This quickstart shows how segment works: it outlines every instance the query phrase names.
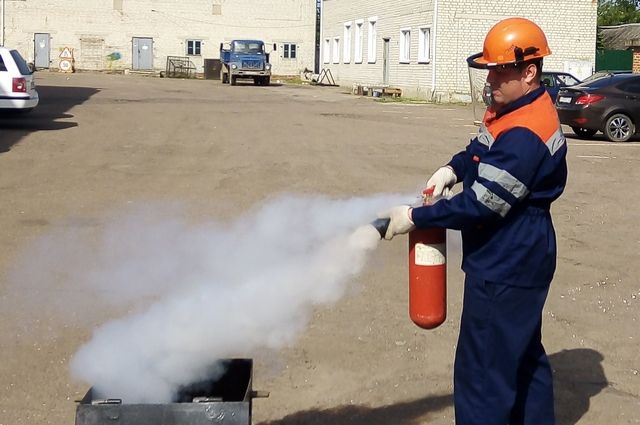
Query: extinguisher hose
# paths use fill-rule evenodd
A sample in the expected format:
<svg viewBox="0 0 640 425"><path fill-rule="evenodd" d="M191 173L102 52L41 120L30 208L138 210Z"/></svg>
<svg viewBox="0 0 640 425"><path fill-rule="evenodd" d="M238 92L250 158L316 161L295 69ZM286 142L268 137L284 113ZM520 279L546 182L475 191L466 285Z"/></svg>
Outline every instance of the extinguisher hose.
<svg viewBox="0 0 640 425"><path fill-rule="evenodd" d="M384 239L386 233L390 223L390 218L379 218L372 222L371 223L372 226L379 232L381 239Z"/></svg>

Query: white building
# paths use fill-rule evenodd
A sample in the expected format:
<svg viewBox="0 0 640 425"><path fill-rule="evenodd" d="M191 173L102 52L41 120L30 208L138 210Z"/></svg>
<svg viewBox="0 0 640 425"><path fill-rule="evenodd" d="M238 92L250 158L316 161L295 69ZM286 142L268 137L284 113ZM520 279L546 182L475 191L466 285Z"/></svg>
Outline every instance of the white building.
<svg viewBox="0 0 640 425"><path fill-rule="evenodd" d="M330 69L338 84L349 86L355 83L367 85L386 85L402 88L404 95L443 100L468 100L469 78L466 59L469 55L482 51L482 46L486 33L496 22L507 17L520 16L533 20L545 31L553 54L544 60L544 70L570 71L580 79L590 75L595 64L597 2L593 0L552 1L548 0L530 0L526 2L509 0L322 0L321 67Z"/></svg>
<svg viewBox="0 0 640 425"><path fill-rule="evenodd" d="M275 42L277 48L270 58L275 75L297 74L306 68L314 69L316 4L314 0L233 0L25 0L3 0L4 18L3 44L18 49L28 61L33 62L40 68L58 68L61 54L66 47L73 52L76 69L99 70L118 69L165 70L167 56L188 56L199 72L203 71L204 58L219 58L220 42L243 38L264 40L268 53Z"/></svg>

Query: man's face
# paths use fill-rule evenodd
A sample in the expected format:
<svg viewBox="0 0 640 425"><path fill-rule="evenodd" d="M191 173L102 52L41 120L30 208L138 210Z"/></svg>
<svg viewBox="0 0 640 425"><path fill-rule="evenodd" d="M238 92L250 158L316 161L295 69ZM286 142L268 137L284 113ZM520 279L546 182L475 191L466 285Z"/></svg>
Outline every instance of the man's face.
<svg viewBox="0 0 640 425"><path fill-rule="evenodd" d="M490 85L492 94L493 101L496 106L502 106L516 100L521 97L526 93L527 89L525 82L525 72L517 67L510 67L505 69L499 68L490 69L488 74L487 81Z"/></svg>

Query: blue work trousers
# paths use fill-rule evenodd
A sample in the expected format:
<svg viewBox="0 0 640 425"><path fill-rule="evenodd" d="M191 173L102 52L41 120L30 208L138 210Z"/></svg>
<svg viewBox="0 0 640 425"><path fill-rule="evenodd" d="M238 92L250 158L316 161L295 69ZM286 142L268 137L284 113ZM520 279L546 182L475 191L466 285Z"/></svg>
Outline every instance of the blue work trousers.
<svg viewBox="0 0 640 425"><path fill-rule="evenodd" d="M542 310L550 287L516 287L482 280L467 276L465 280L464 303L454 369L454 394L456 425L555 425L552 373L541 339Z"/></svg>

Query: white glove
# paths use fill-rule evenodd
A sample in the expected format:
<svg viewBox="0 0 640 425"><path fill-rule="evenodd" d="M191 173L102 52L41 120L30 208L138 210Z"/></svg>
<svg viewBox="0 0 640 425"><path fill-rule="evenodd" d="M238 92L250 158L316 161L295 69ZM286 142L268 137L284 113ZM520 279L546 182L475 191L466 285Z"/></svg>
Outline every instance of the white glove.
<svg viewBox="0 0 640 425"><path fill-rule="evenodd" d="M441 197L448 198L451 192L451 188L457 183L457 177L451 166L443 166L434 173L427 182L426 187L429 188L434 187L433 197Z"/></svg>
<svg viewBox="0 0 640 425"><path fill-rule="evenodd" d="M379 215L379 218L389 218L390 222L384 237L387 240L391 240L395 235L407 233L415 228L415 226L409 215L410 211L410 207L406 205L402 205L393 208Z"/></svg>

